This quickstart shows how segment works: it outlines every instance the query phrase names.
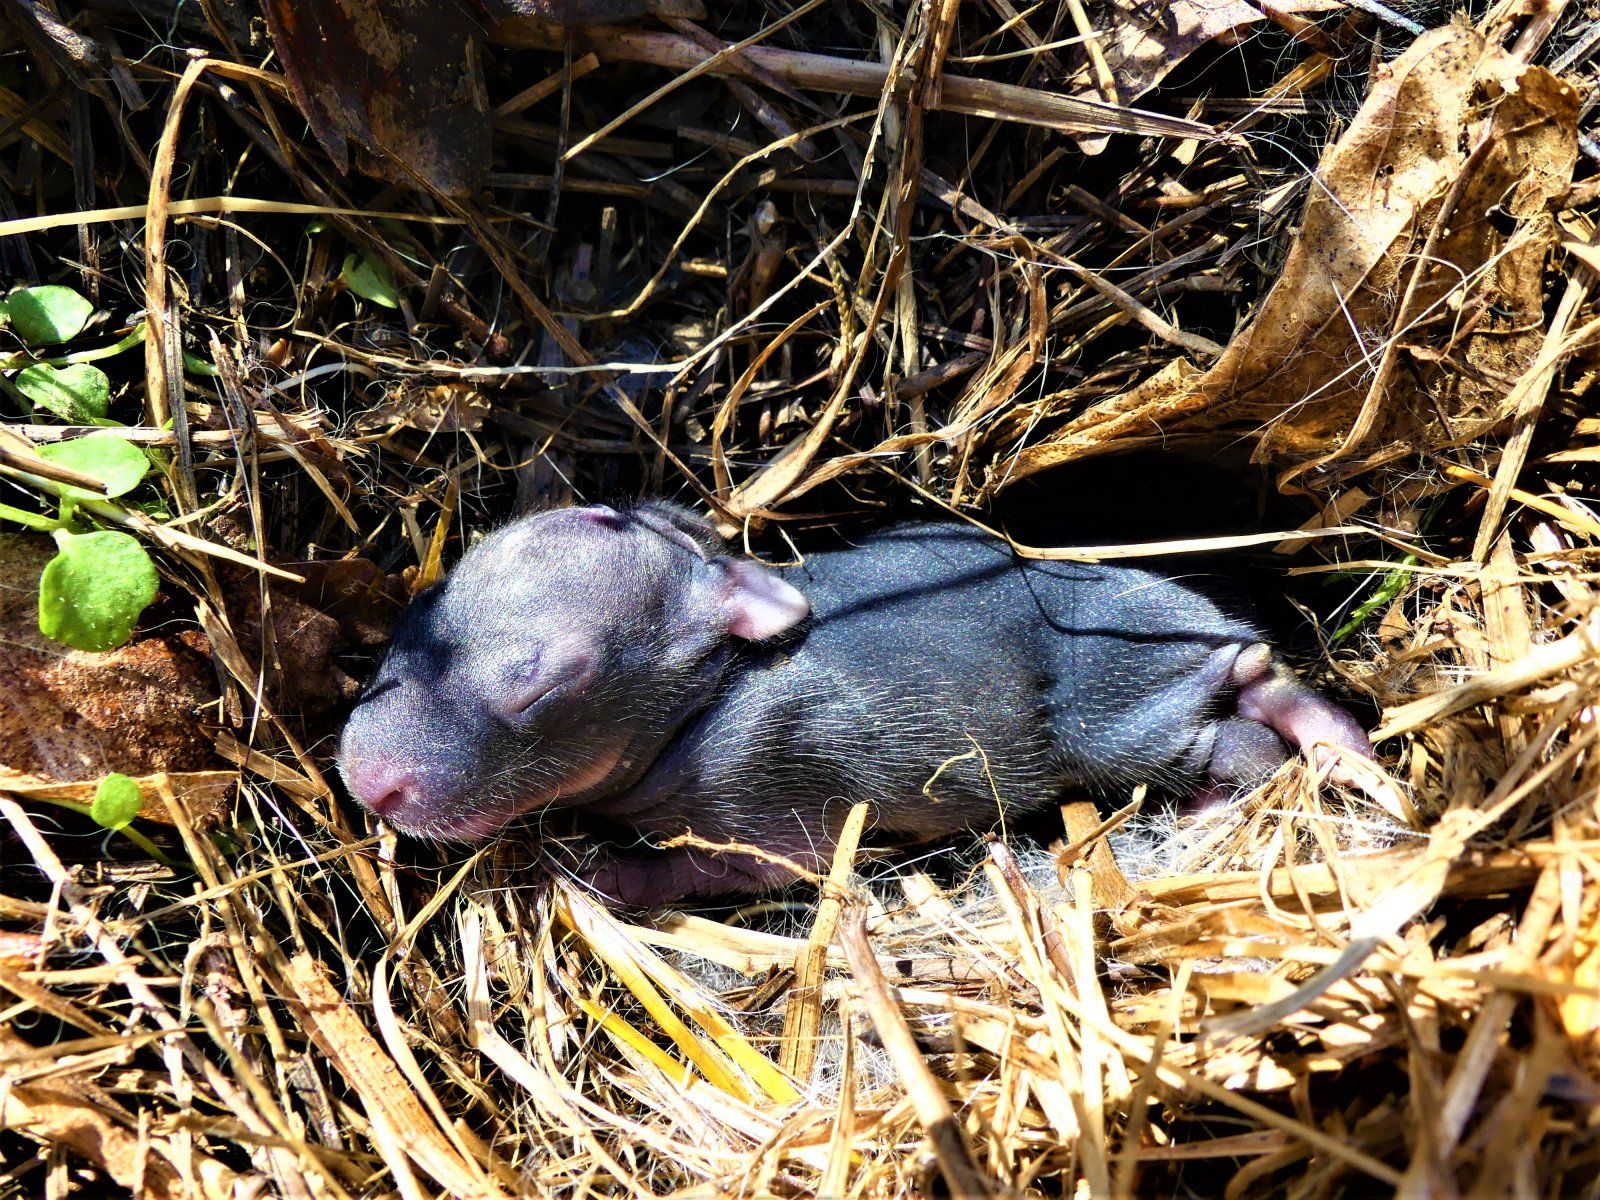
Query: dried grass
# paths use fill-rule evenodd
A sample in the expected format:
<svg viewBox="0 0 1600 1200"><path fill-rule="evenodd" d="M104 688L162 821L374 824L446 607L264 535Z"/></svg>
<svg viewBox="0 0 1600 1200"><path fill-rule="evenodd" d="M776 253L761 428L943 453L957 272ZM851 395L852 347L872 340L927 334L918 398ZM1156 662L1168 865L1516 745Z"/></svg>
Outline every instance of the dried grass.
<svg viewBox="0 0 1600 1200"><path fill-rule="evenodd" d="M0 1195L211 1197L655 1195L1600 1195L1600 816L1595 365L1594 22L1574 5L1506 5L1421 40L1382 7L1262 6L1281 26L1179 68L1128 32L1076 61L1073 39L1123 3L1026 10L990 3L787 9L735 4L705 29L682 17L572 34L510 18L486 49L496 160L485 189L467 199L341 173L301 127L266 45L230 5L82 4L72 41L41 4L15 7L0 41L0 244L17 276L75 281L119 322L145 310L147 359L118 378L135 438L173 453L163 489L178 522L114 510L161 545L168 593L192 600L225 684L211 724L237 803L219 820L217 773L144 781L169 824L151 833L190 869L175 873L47 815L39 795L93 782L0 778ZM829 878L794 898L727 913L617 916L545 870L527 839L463 855L365 834L328 774L335 713L296 702L308 674L336 670L260 633L262 605L343 622L382 606L378 585L308 576L305 564L360 555L424 583L461 535L524 504L644 487L697 496L739 537L803 536L819 517L919 503L979 518L1028 472L1153 446L1170 455L1251 450L1322 510L1275 539L1286 578L1342 572L1360 617L1322 665L1382 708L1383 755L1406 795L1392 814L1294 768L1203 825L1068 798L1053 851L988 840L959 875L871 861L849 835ZM352 302L338 276L346 249L388 264L404 296L398 313ZM1368 98L1367 70L1411 44L1391 91L1416 86L1449 136L1428 148L1418 113ZM13 480L64 427L12 422L0 458ZM184 348L216 364L214 381L183 373ZM1376 150L1359 138L1385 122L1407 134Z"/></svg>

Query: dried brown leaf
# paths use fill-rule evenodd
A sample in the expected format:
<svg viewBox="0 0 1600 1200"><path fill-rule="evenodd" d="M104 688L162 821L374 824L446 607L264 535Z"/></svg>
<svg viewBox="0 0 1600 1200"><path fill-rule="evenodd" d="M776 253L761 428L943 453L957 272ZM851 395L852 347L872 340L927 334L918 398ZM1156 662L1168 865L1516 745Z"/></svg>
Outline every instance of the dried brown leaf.
<svg viewBox="0 0 1600 1200"><path fill-rule="evenodd" d="M47 1079L22 1083L8 1078L15 1069L4 1061L11 1054L27 1055L31 1047L7 1031L0 1034L0 1127L61 1147L107 1174L122 1189L138 1188L138 1194L151 1200L198 1200L210 1197L223 1198L242 1194L246 1178L183 1139L179 1141L137 1129L134 1117L95 1087L69 1079Z"/></svg>
<svg viewBox="0 0 1600 1200"><path fill-rule="evenodd" d="M489 165L489 123L474 26L454 0L416 0L405 5L365 0L328 0L315 4L268 0L262 5L293 94L319 142L341 171L348 166L350 144L367 155L363 165L403 186L414 186L420 178L431 188L450 195L469 194L483 182Z"/></svg>
<svg viewBox="0 0 1600 1200"><path fill-rule="evenodd" d="M1575 160L1577 93L1557 76L1526 64L1466 27L1450 26L1423 36L1382 75L1346 134L1325 155L1281 276L1250 324L1206 373L1173 364L1131 391L1097 405L1070 422L1048 441L1024 450L1009 470L1005 484L1101 448L1110 440L1188 429L1247 428L1257 435L1257 457L1292 466L1353 449L1364 428L1390 444L1456 442L1483 434L1505 415L1501 403L1513 380L1531 364L1542 342L1542 268L1555 234L1546 203L1567 189ZM1406 362L1399 370L1383 364L1386 343L1395 336ZM1375 377L1383 384L1376 411L1363 411ZM1418 259L1438 221L1445 222L1425 263ZM1414 270L1420 271L1404 313L1400 307Z"/></svg>
<svg viewBox="0 0 1600 1200"><path fill-rule="evenodd" d="M1214 40L1238 32L1266 18L1262 5L1241 0L1181 0L1157 6L1134 0L1113 0L1093 6L1094 25L1102 54L1114 78L1120 99L1128 103L1149 91L1193 53ZM1334 0L1279 0L1271 6L1280 13L1294 15L1326 11L1340 7ZM1086 62L1074 78L1075 90L1095 95L1091 66Z"/></svg>
<svg viewBox="0 0 1600 1200"><path fill-rule="evenodd" d="M401 380L387 400L364 411L356 422L357 430L363 432L383 430L399 425L434 433L475 432L481 429L492 408L490 400L476 387L458 382L432 384L411 380Z"/></svg>

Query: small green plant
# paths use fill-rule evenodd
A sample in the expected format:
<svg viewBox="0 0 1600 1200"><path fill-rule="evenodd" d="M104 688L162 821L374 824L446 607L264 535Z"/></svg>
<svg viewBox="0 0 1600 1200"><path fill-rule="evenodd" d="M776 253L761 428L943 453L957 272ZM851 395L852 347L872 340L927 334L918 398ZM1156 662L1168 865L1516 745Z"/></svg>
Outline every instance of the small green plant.
<svg viewBox="0 0 1600 1200"><path fill-rule="evenodd" d="M39 631L78 650L105 651L127 642L138 619L156 596L160 581L154 562L139 540L124 532L90 527L81 517L116 517L118 511L108 502L135 490L150 472L151 456L129 440L110 431L38 446L38 456L99 481L104 494L28 474L30 485L57 498L55 516L0 503L0 517L53 536L58 551L42 572L39 584ZM46 285L16 289L0 300L0 326L8 326L26 348L0 357L0 383L34 419L46 413L74 425L117 425L110 418L111 379L92 362L124 353L144 343L146 326L141 322L112 344L47 358L43 350L71 341L86 329L94 310L91 302L69 286ZM136 780L113 772L98 782L91 804L50 797L49 802L87 816L109 832L122 834L154 859L171 868L175 864L132 824L141 812L143 796ZM185 354L188 369L214 375L214 366Z"/></svg>
<svg viewBox="0 0 1600 1200"><path fill-rule="evenodd" d="M55 345L68 341L82 332L93 312L93 304L72 288L59 285L44 285L19 289L7 298L6 311L13 330L28 346Z"/></svg>
<svg viewBox="0 0 1600 1200"><path fill-rule="evenodd" d="M156 596L160 581L153 561L137 539L123 532L82 527L78 514L108 515L104 503L136 489L151 468L147 453L127 440L109 432L40 446L40 456L101 481L105 495L38 479L32 482L56 496L60 505L55 517L0 503L0 517L54 536L59 550L40 578L39 627L44 635L80 650L104 651L126 643L140 615ZM35 416L43 412L78 425L110 425L111 381L92 361L122 354L145 341L143 322L113 344L51 358L41 357L41 348L61 345L83 332L93 314L93 303L68 286L44 285L13 290L0 304L0 324L8 324L27 349L0 359L1 384ZM215 371L197 358L192 369Z"/></svg>
<svg viewBox="0 0 1600 1200"><path fill-rule="evenodd" d="M91 804L57 797L41 796L36 798L53 805L88 817L110 833L120 833L150 857L170 868L177 869L177 865L142 833L132 827L132 823L140 814L144 802L138 782L127 775L111 772L99 781Z"/></svg>
<svg viewBox="0 0 1600 1200"><path fill-rule="evenodd" d="M112 356L142 342L145 330L141 323L132 334L112 346L54 358L41 357L38 352L42 347L58 345L82 333L93 311L92 303L72 289L58 284L16 289L0 303L0 324L8 324L29 348L21 353L0 358L0 369L22 368L12 377L4 380L5 388L33 410L42 409L74 424L105 423L110 405L111 382L101 369L90 364L93 359Z"/></svg>
<svg viewBox="0 0 1600 1200"><path fill-rule="evenodd" d="M1331 640L1333 645L1339 645L1359 630L1376 614L1390 605L1404 590L1414 577L1414 572L1408 569L1416 566L1421 560L1415 555L1407 552L1399 559L1396 567L1383 573L1378 584L1370 596L1355 607L1350 616L1334 633Z"/></svg>
<svg viewBox="0 0 1600 1200"><path fill-rule="evenodd" d="M126 494L140 483L149 469L149 461L144 452L121 436L110 431L41 446L38 451L41 457L91 476L101 482L108 497L117 497ZM64 499L75 501L93 497L92 493L68 486Z"/></svg>
<svg viewBox="0 0 1600 1200"><path fill-rule="evenodd" d="M97 503L94 493L70 486L58 486L59 515L53 518L0 503L0 516L53 535L59 548L40 578L39 629L46 636L81 650L104 651L126 643L139 617L157 595L159 578L153 561L138 539L117 530L80 530L74 523L80 505ZM42 447L39 454L102 481L107 498L119 497L137 487L150 467L143 450L109 431Z"/></svg>
<svg viewBox="0 0 1600 1200"><path fill-rule="evenodd" d="M41 574L39 601L39 628L46 636L81 650L102 651L126 644L140 615L156 597L159 580L154 564L138 540L123 532L101 530L78 535L57 529L58 553Z"/></svg>
<svg viewBox="0 0 1600 1200"><path fill-rule="evenodd" d="M394 270L385 259L360 246L345 255L338 279L339 283L356 296L373 304L390 309L398 309L400 301L399 285ZM409 232L402 223L382 220L379 225L392 237L388 247L409 263L415 260L416 247L409 239ZM317 236L329 232L329 224L318 216L307 223L306 231L309 236Z"/></svg>
<svg viewBox="0 0 1600 1200"><path fill-rule="evenodd" d="M120 831L128 827L138 815L142 806L142 793L136 781L125 775L113 772L100 781L88 813L96 823L109 830Z"/></svg>
<svg viewBox="0 0 1600 1200"><path fill-rule="evenodd" d="M21 370L12 381L16 389L30 402L73 424L89 424L107 417L110 401L110 381L102 370L85 362L59 367L40 362Z"/></svg>
<svg viewBox="0 0 1600 1200"><path fill-rule="evenodd" d="M1330 640L1332 645L1338 646L1359 631L1377 614L1392 604L1415 578L1414 568L1422 561L1417 555L1407 552L1398 559L1393 567L1381 574L1371 594L1354 608L1348 618L1333 634ZM1434 499L1418 523L1419 536L1430 529L1442 506L1444 496ZM1331 576L1334 581L1358 577L1359 573L1340 571Z"/></svg>

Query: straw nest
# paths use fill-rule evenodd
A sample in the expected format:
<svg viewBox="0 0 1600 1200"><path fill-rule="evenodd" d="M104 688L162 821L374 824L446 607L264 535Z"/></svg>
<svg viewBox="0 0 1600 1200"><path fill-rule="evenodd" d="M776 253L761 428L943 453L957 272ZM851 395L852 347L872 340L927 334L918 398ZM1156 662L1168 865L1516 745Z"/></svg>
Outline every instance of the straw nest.
<svg viewBox="0 0 1600 1200"><path fill-rule="evenodd" d="M1471 15L1326 3L1136 3L732 4L697 18L691 5L568 4L264 5L89 1L9 5L0 36L0 254L14 282L72 285L98 313L67 352L142 344L96 360L112 382L111 415L163 465L153 483L96 511L154 548L163 584L132 646L96 663L8 629L8 705L77 680L111 707L10 722L0 816L0 1194L19 1196L1057 1195L1593 1195L1600 1190L1600 774L1597 770L1597 278L1592 13L1559 0L1503 3ZM1274 504L1205 549L1257 556L1305 606L1310 675L1377 718L1390 804L1340 792L1299 763L1203 825L1176 826L1145 796L1065 797L1055 829L885 862L847 836L830 878L735 912L616 915L547 873L527 838L471 852L402 843L366 825L329 772L336 721L398 601L515 506L659 489L700 505L756 548L878 510L993 514L1097 461L1129 463L1126 482L1211 457ZM80 431L7 391L6 501L35 510L54 483L36 451ZM140 777L142 844L105 836L78 811L106 770ZM75 759L52 740L84 727L94 746ZM32 361L12 338L5 376Z"/></svg>

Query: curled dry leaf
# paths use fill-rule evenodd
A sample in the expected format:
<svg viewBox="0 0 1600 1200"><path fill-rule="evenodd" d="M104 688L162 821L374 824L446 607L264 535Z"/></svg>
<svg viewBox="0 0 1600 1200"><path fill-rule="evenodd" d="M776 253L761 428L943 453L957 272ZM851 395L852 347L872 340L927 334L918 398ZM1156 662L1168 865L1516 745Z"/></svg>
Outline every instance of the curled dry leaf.
<svg viewBox="0 0 1600 1200"><path fill-rule="evenodd" d="M357 418L356 429L362 432L383 430L404 425L428 433L476 432L481 429L492 408L490 400L475 386L458 382L430 383L401 379L385 402L365 411Z"/></svg>
<svg viewBox="0 0 1600 1200"><path fill-rule="evenodd" d="M995 490L1051 466L1106 450L1127 439L1185 430L1246 430L1256 438L1256 457L1291 469L1365 448L1369 457L1344 464L1351 473L1383 459L1385 446L1458 444L1485 434L1508 415L1503 403L1514 381L1534 360L1543 341L1542 271L1556 232L1547 203L1568 189L1576 156L1577 93L1554 74L1527 65L1466 27L1450 26L1425 35L1382 74L1346 134L1326 153L1315 175L1300 232L1277 281L1254 318L1207 371L1178 359L1130 391L1089 408L1042 443L1027 448L992 486ZM1386 344L1397 341L1386 365Z"/></svg>

